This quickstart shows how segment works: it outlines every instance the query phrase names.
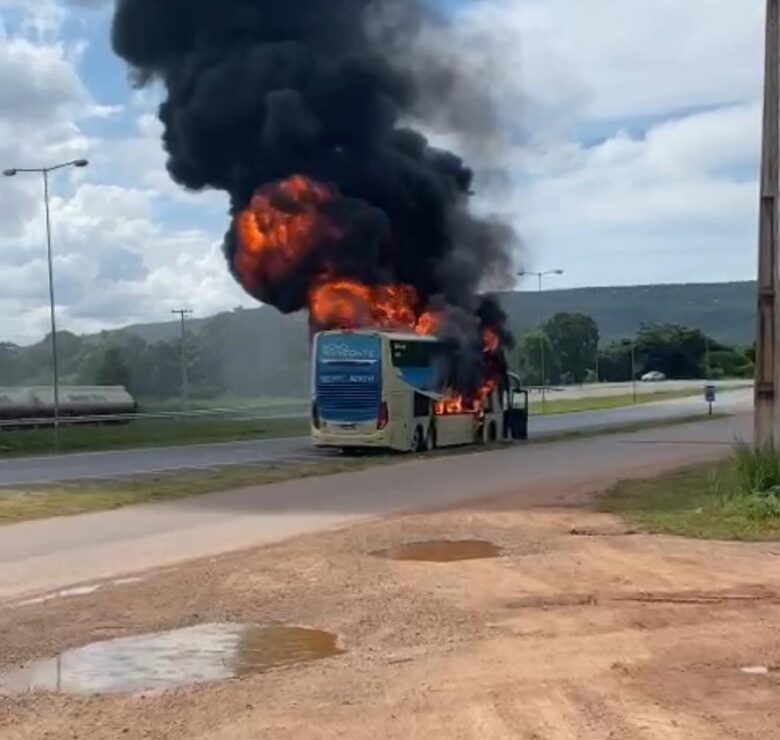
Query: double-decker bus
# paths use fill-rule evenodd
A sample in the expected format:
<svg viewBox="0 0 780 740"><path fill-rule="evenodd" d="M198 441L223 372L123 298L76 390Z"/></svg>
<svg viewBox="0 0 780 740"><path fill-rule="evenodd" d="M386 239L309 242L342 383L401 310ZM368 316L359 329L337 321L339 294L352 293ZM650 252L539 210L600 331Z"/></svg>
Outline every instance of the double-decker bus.
<svg viewBox="0 0 780 740"><path fill-rule="evenodd" d="M371 330L349 331L323 331L314 337L312 364L312 440L317 447L372 448L422 452L436 448L511 439L525 439L527 435L528 397L516 375L507 374L476 408L462 408L462 404L446 398L438 387L446 345L433 337Z"/></svg>

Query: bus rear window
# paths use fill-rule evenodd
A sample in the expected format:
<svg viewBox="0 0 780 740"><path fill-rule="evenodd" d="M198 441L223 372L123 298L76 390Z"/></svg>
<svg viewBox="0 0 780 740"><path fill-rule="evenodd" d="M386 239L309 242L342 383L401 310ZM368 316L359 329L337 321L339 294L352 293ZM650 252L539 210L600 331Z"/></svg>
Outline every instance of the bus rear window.
<svg viewBox="0 0 780 740"><path fill-rule="evenodd" d="M400 368L407 368L411 367L420 368L426 368L431 367L437 346L434 342L420 341L413 341L393 340L391 343L391 351L393 366Z"/></svg>

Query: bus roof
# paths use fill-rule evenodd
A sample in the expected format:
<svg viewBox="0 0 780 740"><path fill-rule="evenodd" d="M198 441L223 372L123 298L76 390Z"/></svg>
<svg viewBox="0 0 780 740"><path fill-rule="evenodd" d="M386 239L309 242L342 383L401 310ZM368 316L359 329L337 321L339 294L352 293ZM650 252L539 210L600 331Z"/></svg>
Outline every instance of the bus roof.
<svg viewBox="0 0 780 740"><path fill-rule="evenodd" d="M431 342L440 341L439 337L427 335L422 335L410 332L388 330L368 329L350 330L327 330L316 333L316 336L351 335L374 336L384 337L406 341L412 341Z"/></svg>

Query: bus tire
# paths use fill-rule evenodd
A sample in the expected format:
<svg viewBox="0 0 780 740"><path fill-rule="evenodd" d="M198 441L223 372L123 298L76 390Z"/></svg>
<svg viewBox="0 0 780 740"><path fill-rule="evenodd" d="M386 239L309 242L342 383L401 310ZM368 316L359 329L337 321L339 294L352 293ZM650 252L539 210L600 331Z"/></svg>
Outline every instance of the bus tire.
<svg viewBox="0 0 780 740"><path fill-rule="evenodd" d="M437 435L435 426L431 424L428 429L426 440L426 447L427 451L434 451L437 447Z"/></svg>
<svg viewBox="0 0 780 740"><path fill-rule="evenodd" d="M493 443L497 441L497 430L495 422L491 421L487 429L487 440L489 443Z"/></svg>
<svg viewBox="0 0 780 740"><path fill-rule="evenodd" d="M411 447L411 452L416 453L421 453L425 451L425 437L421 426L417 425L415 429L412 440Z"/></svg>

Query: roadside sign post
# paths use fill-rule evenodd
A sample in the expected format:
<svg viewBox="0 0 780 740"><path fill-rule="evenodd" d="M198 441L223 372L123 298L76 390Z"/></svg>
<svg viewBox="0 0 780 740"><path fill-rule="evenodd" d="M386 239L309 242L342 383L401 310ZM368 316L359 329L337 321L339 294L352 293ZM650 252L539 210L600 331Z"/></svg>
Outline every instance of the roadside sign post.
<svg viewBox="0 0 780 740"><path fill-rule="evenodd" d="M709 384L705 386L705 400L708 404L708 412L711 417L713 414L713 405L716 400L716 386Z"/></svg>

